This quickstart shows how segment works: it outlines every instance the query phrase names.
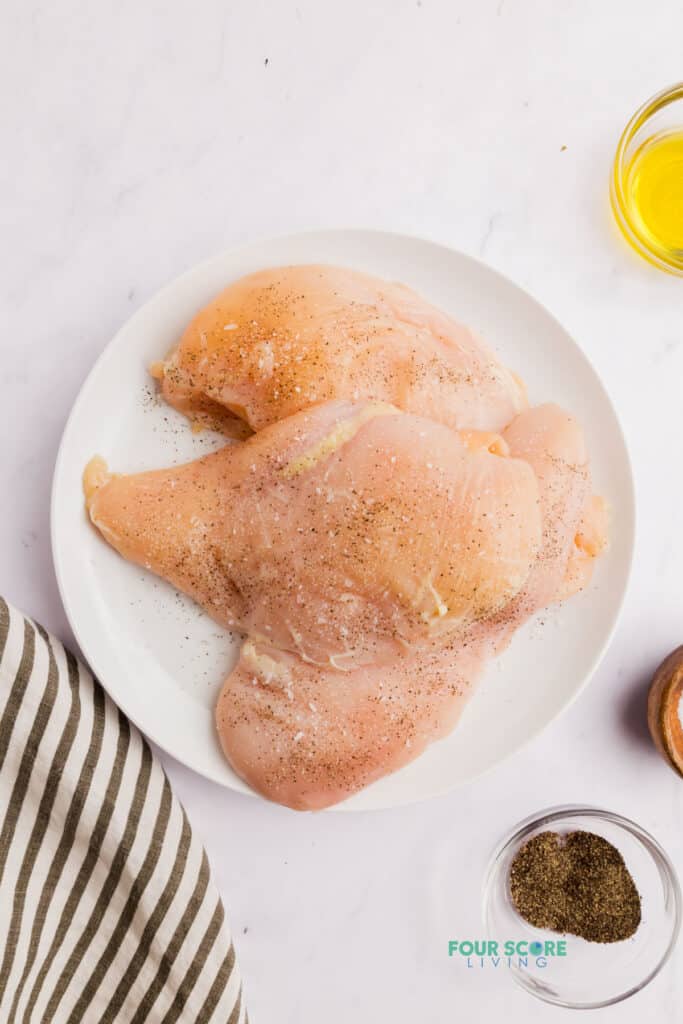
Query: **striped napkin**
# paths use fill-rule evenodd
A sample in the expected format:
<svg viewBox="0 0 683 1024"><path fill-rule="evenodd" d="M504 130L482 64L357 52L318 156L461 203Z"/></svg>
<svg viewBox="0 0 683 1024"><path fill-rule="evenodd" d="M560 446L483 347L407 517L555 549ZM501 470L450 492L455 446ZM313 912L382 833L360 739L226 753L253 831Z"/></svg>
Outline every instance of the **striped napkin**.
<svg viewBox="0 0 683 1024"><path fill-rule="evenodd" d="M247 1020L233 946L204 852L149 745L110 700L86 669L54 638L0 599L0 1021L4 1024L77 1024L81 1022L241 1024Z"/></svg>

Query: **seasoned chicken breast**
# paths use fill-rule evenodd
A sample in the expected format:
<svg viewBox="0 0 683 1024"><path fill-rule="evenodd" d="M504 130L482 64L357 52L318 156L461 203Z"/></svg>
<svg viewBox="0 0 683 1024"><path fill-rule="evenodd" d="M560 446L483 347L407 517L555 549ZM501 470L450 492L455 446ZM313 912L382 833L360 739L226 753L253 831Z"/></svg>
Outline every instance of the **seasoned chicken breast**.
<svg viewBox="0 0 683 1024"><path fill-rule="evenodd" d="M568 567L579 557L584 567L583 583L589 579L589 568L606 541L604 521L595 522L589 547L585 540L585 508L590 499L590 477L582 433L576 421L559 407L547 404L521 414L503 434L512 454L525 459L537 476L543 537L526 584L497 613L467 625L459 634L443 633L412 645L387 664L364 666L344 674L324 666L312 665L291 654L249 641L244 644L240 661L224 685L215 714L223 749L235 770L263 795L298 809L319 809L343 799L419 755L429 743L450 733L487 660L503 650L519 627L545 605L566 596Z"/></svg>
<svg viewBox="0 0 683 1024"><path fill-rule="evenodd" d="M501 435L471 431L461 433L379 403L330 402L281 421L246 441L184 466L128 476L111 476L99 459L87 467L84 480L90 518L106 539L125 557L163 576L198 601L218 622L248 634L238 664L224 684L215 716L225 755L239 775L265 796L298 809L319 809L343 799L410 760L453 728L486 660L504 648L515 631L531 614L567 593L574 561L581 560L583 575L605 541L599 521L586 526L593 501L583 435L575 420L557 406L542 406L522 412Z"/></svg>
<svg viewBox="0 0 683 1024"><path fill-rule="evenodd" d="M537 611L585 587L607 539L606 506L593 492L583 433L575 418L553 404L529 408L523 385L474 334L407 289L363 273L327 266L289 266L260 271L232 283L194 318L168 357L151 368L164 398L198 427L211 426L241 441L189 464L126 476L113 475L99 457L83 473L87 508L94 526L123 557L158 574L198 602L220 625L245 634L239 662L224 683L216 710L217 733L227 759L238 774L265 797L298 809L316 810L334 804L412 760L432 742L450 733L487 661L505 649L517 629Z"/></svg>
<svg viewBox="0 0 683 1024"><path fill-rule="evenodd" d="M85 482L90 518L119 553L169 580L203 606L219 622L312 663L342 669L389 660L413 643L461 628L501 610L525 586L541 541L538 483L527 463L461 442L456 433L439 424L379 404L334 402L292 416L250 438L185 466L128 476L107 476L99 462L89 465Z"/></svg>
<svg viewBox="0 0 683 1024"><path fill-rule="evenodd" d="M216 710L217 729L226 756L236 772L263 796L298 810L319 810L334 804L418 757L430 743L452 732L490 651L489 638L474 627L471 636L456 639L445 636L417 648L407 649L386 665L367 665L346 673L308 663L296 656L247 640L242 648L240 659L221 691Z"/></svg>
<svg viewBox="0 0 683 1024"><path fill-rule="evenodd" d="M334 399L381 401L456 428L499 431L527 404L522 385L472 332L433 307L405 286L389 283L363 273L327 266L289 266L260 271L234 282L197 314L168 358L152 368L165 399L200 425L210 425L242 437L245 425L255 431L312 405Z"/></svg>

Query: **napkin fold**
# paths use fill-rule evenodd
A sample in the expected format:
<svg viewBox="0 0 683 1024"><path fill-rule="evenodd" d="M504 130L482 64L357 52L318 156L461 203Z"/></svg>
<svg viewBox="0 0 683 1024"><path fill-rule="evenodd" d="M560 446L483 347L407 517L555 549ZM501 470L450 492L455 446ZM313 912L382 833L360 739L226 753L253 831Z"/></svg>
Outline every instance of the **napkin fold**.
<svg viewBox="0 0 683 1024"><path fill-rule="evenodd" d="M69 1024L107 1022L162 1024L242 1024L246 1019L234 949L205 853L149 744L122 714L85 667L50 634L0 599L0 1020L5 1024Z"/></svg>

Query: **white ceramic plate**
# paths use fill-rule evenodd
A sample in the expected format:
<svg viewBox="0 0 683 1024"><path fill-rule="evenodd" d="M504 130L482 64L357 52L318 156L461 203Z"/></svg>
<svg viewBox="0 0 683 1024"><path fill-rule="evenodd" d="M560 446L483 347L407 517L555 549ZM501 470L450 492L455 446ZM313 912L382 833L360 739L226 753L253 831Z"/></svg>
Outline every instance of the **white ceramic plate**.
<svg viewBox="0 0 683 1024"><path fill-rule="evenodd" d="M240 640L221 631L196 606L157 578L123 561L92 529L85 516L81 486L82 469L92 454L103 454L113 470L129 472L170 465L205 453L225 443L218 435L191 434L184 419L157 400L146 367L166 354L194 313L230 281L259 268L292 263L317 262L345 265L405 283L483 335L509 365L525 378L532 401L555 400L576 414L584 426L591 451L596 489L607 497L612 509L611 548L601 561L590 589L519 632L509 650L489 669L451 737L434 745L417 761L345 802L344 808L378 808L419 800L447 791L500 762L547 726L576 696L595 669L611 637L627 586L634 535L634 496L629 461L616 414L594 370L572 339L545 309L514 284L472 258L427 241L385 233L340 231L299 235L256 244L228 252L188 272L161 291L130 319L106 348L81 389L64 432L55 470L52 501L52 540L57 577L67 615L86 659L117 703L150 738L181 761L212 780L241 791L249 791L223 760L213 729L213 707L221 682L235 661Z"/></svg>

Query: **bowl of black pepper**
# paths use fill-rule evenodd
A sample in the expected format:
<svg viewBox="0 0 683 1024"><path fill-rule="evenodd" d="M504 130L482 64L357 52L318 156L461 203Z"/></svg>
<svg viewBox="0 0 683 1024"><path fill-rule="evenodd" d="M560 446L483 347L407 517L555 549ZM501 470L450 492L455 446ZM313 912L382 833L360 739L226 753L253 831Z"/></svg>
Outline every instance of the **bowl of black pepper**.
<svg viewBox="0 0 683 1024"><path fill-rule="evenodd" d="M681 925L681 891L672 862L657 841L636 823L615 813L592 807L564 806L546 810L518 824L497 847L486 874L483 893L483 911L486 936L477 951L487 953L474 965L506 971L517 984L542 1000L569 1008L588 1009L610 1005L637 993L657 975L672 953Z"/></svg>

